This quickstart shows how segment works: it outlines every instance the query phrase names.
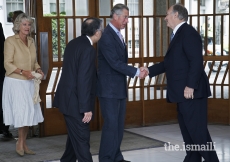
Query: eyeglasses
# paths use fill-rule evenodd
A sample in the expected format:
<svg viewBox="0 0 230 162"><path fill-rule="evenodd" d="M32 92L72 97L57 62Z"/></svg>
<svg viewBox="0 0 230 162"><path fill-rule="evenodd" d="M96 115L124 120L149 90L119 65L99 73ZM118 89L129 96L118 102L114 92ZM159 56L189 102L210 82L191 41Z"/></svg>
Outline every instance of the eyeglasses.
<svg viewBox="0 0 230 162"><path fill-rule="evenodd" d="M121 16L125 19L128 19L129 17L130 16L126 16L121 14L116 14L120 16Z"/></svg>
<svg viewBox="0 0 230 162"><path fill-rule="evenodd" d="M129 17L130 16L126 16L122 15L124 19L128 19Z"/></svg>

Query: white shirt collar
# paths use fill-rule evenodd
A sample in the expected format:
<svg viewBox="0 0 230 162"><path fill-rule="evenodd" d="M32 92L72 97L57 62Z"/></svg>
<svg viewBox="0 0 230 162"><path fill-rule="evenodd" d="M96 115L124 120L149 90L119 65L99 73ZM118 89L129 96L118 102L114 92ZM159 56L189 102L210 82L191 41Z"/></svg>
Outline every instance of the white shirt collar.
<svg viewBox="0 0 230 162"><path fill-rule="evenodd" d="M175 35L180 26L184 24L185 23L187 23L185 21L180 23L174 28L173 32L174 34Z"/></svg>
<svg viewBox="0 0 230 162"><path fill-rule="evenodd" d="M92 46L93 44L93 43L89 36L86 35L86 36L89 40L91 44Z"/></svg>
<svg viewBox="0 0 230 162"><path fill-rule="evenodd" d="M117 33L120 32L117 28L112 25L113 24L109 22L110 27Z"/></svg>

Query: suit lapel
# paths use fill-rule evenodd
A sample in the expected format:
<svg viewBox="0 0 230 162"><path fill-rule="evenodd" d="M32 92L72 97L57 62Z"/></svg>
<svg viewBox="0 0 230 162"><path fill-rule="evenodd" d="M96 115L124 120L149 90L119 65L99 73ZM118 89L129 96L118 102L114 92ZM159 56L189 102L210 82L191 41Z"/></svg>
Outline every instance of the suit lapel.
<svg viewBox="0 0 230 162"><path fill-rule="evenodd" d="M123 43L121 41L119 37L115 31L111 28L109 24L107 26L109 30L112 34L114 38L119 44L122 49L126 48L125 47Z"/></svg>
<svg viewBox="0 0 230 162"><path fill-rule="evenodd" d="M189 24L185 23L184 24L180 26L173 38L169 45L169 47L166 53L166 56L169 51L170 51L171 47L173 47L173 45L176 41L176 40L180 34L180 33L184 26L188 25Z"/></svg>

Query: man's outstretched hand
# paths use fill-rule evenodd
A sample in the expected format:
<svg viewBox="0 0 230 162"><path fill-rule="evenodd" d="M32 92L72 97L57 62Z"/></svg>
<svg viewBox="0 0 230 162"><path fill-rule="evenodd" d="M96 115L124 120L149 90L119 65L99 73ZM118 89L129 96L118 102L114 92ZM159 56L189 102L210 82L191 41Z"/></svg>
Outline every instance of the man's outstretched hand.
<svg viewBox="0 0 230 162"><path fill-rule="evenodd" d="M140 67L140 72L139 77L140 79L144 79L149 73L149 71L147 67Z"/></svg>

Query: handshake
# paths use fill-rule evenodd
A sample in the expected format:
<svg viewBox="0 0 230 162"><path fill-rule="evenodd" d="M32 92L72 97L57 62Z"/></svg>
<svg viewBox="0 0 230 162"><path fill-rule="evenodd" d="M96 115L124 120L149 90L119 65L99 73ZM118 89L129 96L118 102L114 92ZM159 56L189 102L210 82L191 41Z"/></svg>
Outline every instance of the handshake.
<svg viewBox="0 0 230 162"><path fill-rule="evenodd" d="M141 79L144 79L149 73L149 71L147 67L140 67L140 72L138 77Z"/></svg>

